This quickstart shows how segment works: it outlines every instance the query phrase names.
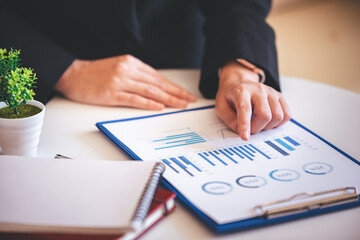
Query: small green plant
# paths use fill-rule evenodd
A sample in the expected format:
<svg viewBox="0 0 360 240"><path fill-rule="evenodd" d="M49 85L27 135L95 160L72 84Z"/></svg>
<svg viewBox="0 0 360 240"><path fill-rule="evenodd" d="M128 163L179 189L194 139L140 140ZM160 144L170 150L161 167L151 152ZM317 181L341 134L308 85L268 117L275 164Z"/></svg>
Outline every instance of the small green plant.
<svg viewBox="0 0 360 240"><path fill-rule="evenodd" d="M33 97L35 94L32 89L36 79L36 73L34 73L32 69L28 68L21 67L19 55L20 55L20 50L16 50L12 49L8 52L7 49L0 49L0 102L4 102L12 109L14 114L19 114L18 107L25 104L29 100L33 100Z"/></svg>

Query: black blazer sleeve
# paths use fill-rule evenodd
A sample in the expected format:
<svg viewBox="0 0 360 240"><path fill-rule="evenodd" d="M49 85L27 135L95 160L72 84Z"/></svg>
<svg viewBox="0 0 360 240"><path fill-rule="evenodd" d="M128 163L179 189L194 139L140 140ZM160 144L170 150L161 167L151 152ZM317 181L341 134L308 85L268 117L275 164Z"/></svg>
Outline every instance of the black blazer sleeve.
<svg viewBox="0 0 360 240"><path fill-rule="evenodd" d="M280 90L278 79L277 57L275 43L275 36L273 30L265 21L271 5L271 1L267 0L202 0L200 4L201 9L206 19L204 29L206 39L205 50L202 63L202 67L200 83L200 90L205 97L210 98L214 98L218 88L218 69L228 62L237 58L242 58L254 64L265 71L266 77L266 84L277 90Z"/></svg>
<svg viewBox="0 0 360 240"><path fill-rule="evenodd" d="M21 14L15 13L16 8L4 6L3 1L0 1L2 5L0 11L1 32L0 43L0 48L12 48L21 50L22 66L33 68L37 75L37 82L34 89L35 94L34 98L39 101L45 103L50 99L53 93L53 89L56 83L63 73L75 58L44 35L29 24L29 23L22 19Z"/></svg>

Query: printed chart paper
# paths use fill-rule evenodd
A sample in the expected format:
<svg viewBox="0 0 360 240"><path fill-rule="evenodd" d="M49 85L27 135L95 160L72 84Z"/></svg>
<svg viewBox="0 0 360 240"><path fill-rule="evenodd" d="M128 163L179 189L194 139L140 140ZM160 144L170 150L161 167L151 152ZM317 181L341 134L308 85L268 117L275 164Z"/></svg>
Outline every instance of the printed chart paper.
<svg viewBox="0 0 360 240"><path fill-rule="evenodd" d="M140 158L144 160L160 160L166 164L166 170L163 177L196 207L220 225L258 216L254 208L256 205L288 198L296 194L306 192L318 192L347 187L355 187L360 190L360 167L354 162L321 140L292 121L278 128L252 135L249 141L244 141L227 127L215 114L214 107L196 110L125 121L104 122L103 126L121 142Z"/></svg>

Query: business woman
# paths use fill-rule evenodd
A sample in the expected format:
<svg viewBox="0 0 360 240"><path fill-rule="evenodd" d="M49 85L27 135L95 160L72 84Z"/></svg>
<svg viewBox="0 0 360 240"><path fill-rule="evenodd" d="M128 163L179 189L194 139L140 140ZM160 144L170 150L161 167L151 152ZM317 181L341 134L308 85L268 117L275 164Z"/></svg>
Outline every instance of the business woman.
<svg viewBox="0 0 360 240"><path fill-rule="evenodd" d="M0 20L3 24L0 40L1 47L21 49L24 65L35 69L39 78L36 91L36 99L47 102L55 91L72 100L90 104L113 106L126 106L146 109L159 110L167 106L181 108L196 100L192 94L172 83L155 69L162 68L201 68L200 90L206 98L216 98L216 114L244 140L248 140L250 135L282 125L290 119L290 110L279 89L276 51L273 30L264 22L271 5L271 1L261 0L121 0L96 1L7 1L1 0Z"/></svg>

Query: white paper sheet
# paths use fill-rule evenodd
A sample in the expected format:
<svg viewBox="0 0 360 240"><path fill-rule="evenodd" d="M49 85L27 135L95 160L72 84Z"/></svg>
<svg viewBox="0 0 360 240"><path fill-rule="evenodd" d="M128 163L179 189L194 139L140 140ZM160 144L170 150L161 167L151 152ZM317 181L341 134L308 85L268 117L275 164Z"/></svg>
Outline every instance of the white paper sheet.
<svg viewBox="0 0 360 240"><path fill-rule="evenodd" d="M218 119L213 108L205 109L134 120L108 123L103 126L143 160L162 160L166 165L166 170L163 176L195 206L219 224L224 224L249 218L257 215L254 209L255 205L291 197L295 194L305 192L316 192L345 187L355 187L360 190L360 167L355 163L310 133L291 121L279 128L263 132L251 136L250 140L246 142L242 140Z"/></svg>

